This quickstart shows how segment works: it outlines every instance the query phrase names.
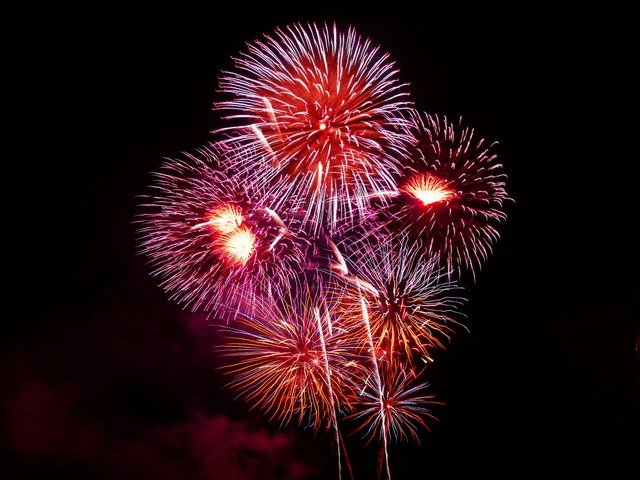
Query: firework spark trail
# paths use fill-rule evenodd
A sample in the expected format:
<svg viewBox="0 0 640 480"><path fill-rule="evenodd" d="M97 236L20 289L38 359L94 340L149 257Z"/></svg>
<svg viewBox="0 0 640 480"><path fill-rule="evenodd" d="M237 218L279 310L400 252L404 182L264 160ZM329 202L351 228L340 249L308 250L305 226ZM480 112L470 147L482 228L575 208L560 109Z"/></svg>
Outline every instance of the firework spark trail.
<svg viewBox="0 0 640 480"><path fill-rule="evenodd" d="M331 375L325 340L324 337L324 329L322 324L318 307L314 307L314 312L317 323L320 341L324 362L325 372L329 398L330 398L331 416L331 420L335 435L338 465L338 474L340 480L342 476L341 453L340 455L341 444L340 440L335 401L331 379ZM327 317L329 315L327 311Z"/></svg>
<svg viewBox="0 0 640 480"><path fill-rule="evenodd" d="M382 383L377 357L370 326L367 308L364 297L360 297L362 312L362 316L366 329L371 353L371 357L373 368L373 373L376 383L375 387L377 392L380 409L381 423L381 430L386 473L389 480L391 479L391 474L389 462L388 447L388 432L386 426L386 414ZM356 286L360 287L359 281L356 279Z"/></svg>
<svg viewBox="0 0 640 480"><path fill-rule="evenodd" d="M253 154L237 159L235 165L247 180L274 195L274 210L280 210L279 199L295 200L305 212L302 224L316 234L323 229L334 230L340 223L356 220L368 206L370 193L395 188L395 175L399 173L402 159L406 158L412 139L407 86L397 80L398 71L389 57L350 28L344 34L335 26L309 24L289 26L248 45L248 50L234 59L235 71L225 71L218 90L232 99L214 103L215 110L228 112L226 119L232 125L216 131L254 149Z"/></svg>

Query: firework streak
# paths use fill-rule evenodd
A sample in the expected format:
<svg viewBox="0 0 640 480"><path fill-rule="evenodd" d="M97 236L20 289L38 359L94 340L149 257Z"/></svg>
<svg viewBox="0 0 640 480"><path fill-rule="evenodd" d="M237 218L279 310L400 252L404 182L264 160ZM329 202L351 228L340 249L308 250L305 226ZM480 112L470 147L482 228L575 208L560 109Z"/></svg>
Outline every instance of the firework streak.
<svg viewBox="0 0 640 480"><path fill-rule="evenodd" d="M310 23L287 26L250 44L234 60L234 69L222 73L215 110L223 123L208 146L163 162L154 176L150 193L144 195L138 219L140 250L149 260L152 274L171 298L192 311L206 311L225 333L219 351L230 386L244 401L284 427L292 423L333 433L339 476L354 477L341 434L343 427L359 433L366 442L380 444L379 475L391 478L390 443L420 439L421 430L428 430L436 402L423 379L429 366L463 324L461 288L455 282L468 273L474 280L499 237L497 227L507 218L502 208L508 199L502 167L496 160L495 144L476 138L473 130L434 115L415 111L390 57L354 30Z"/></svg>

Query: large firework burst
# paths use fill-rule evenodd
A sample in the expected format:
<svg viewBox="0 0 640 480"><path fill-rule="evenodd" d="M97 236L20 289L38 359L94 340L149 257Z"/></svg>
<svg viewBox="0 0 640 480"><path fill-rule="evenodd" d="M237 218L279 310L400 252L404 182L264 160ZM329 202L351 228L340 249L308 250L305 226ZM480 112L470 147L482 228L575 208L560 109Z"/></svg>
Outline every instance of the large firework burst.
<svg viewBox="0 0 640 480"><path fill-rule="evenodd" d="M505 175L494 151L495 144L474 137L474 130L451 123L445 118L415 112L413 116L416 141L411 158L395 192L390 193L393 198L391 206L384 205L379 212L392 232L405 232L423 244L425 255L439 259L450 274L460 276L467 268L475 277L475 272L489 256L492 246L500 238L496 226L507 218L502 207L509 198L505 189Z"/></svg>
<svg viewBox="0 0 640 480"><path fill-rule="evenodd" d="M225 72L220 81L220 91L230 95L232 99L216 103L214 108L227 112L232 125L223 129L233 138L247 145L255 146L255 155L234 159L247 180L276 193L275 198L295 200L305 212L304 224L316 232L323 228L331 230L342 222L355 219L366 207L371 194L393 188L395 184L393 176L398 172L411 138L408 121L402 115L409 110L405 85L399 83L394 65L385 54L350 27L344 34L336 27L296 24L275 31L275 36L268 36L247 46L248 50L235 58L235 71ZM280 208L277 200L274 209Z"/></svg>
<svg viewBox="0 0 640 480"><path fill-rule="evenodd" d="M160 284L177 301L195 310L200 309L211 310L222 304L233 302L234 295L243 290L253 291L268 283L285 284L303 268L305 241L286 227L281 217L274 211L262 205L260 194L247 188L220 168L220 158L226 155L239 155L235 149L225 150L219 147L199 149L198 155L185 154L183 159L168 159L155 176L154 193L146 197L139 220L142 252L149 257L153 268L152 273L160 279Z"/></svg>

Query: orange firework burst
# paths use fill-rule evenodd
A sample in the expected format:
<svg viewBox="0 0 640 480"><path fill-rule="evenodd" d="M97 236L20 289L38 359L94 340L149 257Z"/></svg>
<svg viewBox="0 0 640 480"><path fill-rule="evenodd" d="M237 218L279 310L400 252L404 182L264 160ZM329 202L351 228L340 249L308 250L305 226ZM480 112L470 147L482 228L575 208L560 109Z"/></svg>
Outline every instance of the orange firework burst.
<svg viewBox="0 0 640 480"><path fill-rule="evenodd" d="M293 420L302 423L306 420L313 429L334 427L338 412L348 408L348 399L353 398L357 389L356 380L363 377L363 369L354 353L350 333L333 325L332 312L327 310L320 296L314 294L307 285L286 292L278 291L278 295L263 297L252 297L243 303L246 307L238 315L236 325L227 328L228 334L226 343L221 347L224 355L232 359L232 363L224 368L233 378L230 384L248 402L285 425Z"/></svg>
<svg viewBox="0 0 640 480"><path fill-rule="evenodd" d="M381 362L410 364L431 362L434 349L445 349L445 343L453 332L453 327L460 324L455 318L458 314L457 309L464 300L450 294L460 288L448 280L439 267L437 259L423 257L406 236L402 236L392 241L381 241L377 238L367 238L354 242L345 241L339 244L346 258L341 276L346 286L340 288L336 309L342 312L349 329L360 338L360 345L366 347L369 341L365 330L369 330L377 359Z"/></svg>
<svg viewBox="0 0 640 480"><path fill-rule="evenodd" d="M305 220L317 230L322 227L334 228L337 224L363 212L370 194L395 187L393 175L397 173L412 138L408 130L410 124L402 114L410 110L405 86L397 81L397 72L388 57L350 28L344 34L335 27L297 24L277 31L274 37L269 36L248 46L249 51L235 59L236 72L225 72L220 82L220 90L233 98L215 105L216 109L231 112L227 118L234 120L234 125L223 130L241 143L253 148L254 153L236 159L249 180L274 192L287 192L287 197L297 199L306 213Z"/></svg>

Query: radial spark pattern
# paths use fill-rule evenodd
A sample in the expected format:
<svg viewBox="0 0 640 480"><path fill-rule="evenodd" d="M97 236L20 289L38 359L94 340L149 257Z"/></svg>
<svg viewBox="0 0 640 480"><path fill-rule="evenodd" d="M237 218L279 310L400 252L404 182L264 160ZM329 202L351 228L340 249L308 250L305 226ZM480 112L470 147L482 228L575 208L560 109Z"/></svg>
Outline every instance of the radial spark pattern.
<svg viewBox="0 0 640 480"><path fill-rule="evenodd" d="M379 387L371 376L355 402L356 413L351 414L348 418L356 421L357 427L356 431L360 432L370 441L377 439L384 441L384 437L394 441L413 440L419 443L419 434L421 429L430 429L426 419L436 420L431 411L431 405L439 404L428 391L428 384L417 382L418 375L412 370L400 369L396 365L384 367Z"/></svg>
<svg viewBox="0 0 640 480"><path fill-rule="evenodd" d="M423 364L432 361L433 352L438 349L444 349L461 316L459 309L465 299L454 294L461 289L450 281L439 266L437 258L425 258L419 247L405 235L393 240L381 242L378 238L369 237L356 242L343 242L337 245L344 263L334 269L344 281L344 291L338 298L336 309L341 311L349 329L360 336L360 344L366 346L368 341L365 322L368 322L378 362L413 364Z"/></svg>
<svg viewBox="0 0 640 480"><path fill-rule="evenodd" d="M509 199L505 189L505 173L494 152L495 144L474 137L474 130L450 123L447 118L415 113L416 142L411 159L400 182L391 206L384 205L380 211L392 232L406 232L423 244L425 255L439 259L451 275L460 276L467 268L474 275L491 253L492 246L499 238L497 226L506 219L503 207Z"/></svg>
<svg viewBox="0 0 640 480"><path fill-rule="evenodd" d="M230 100L218 102L214 107L227 113L231 126L223 129L232 137L247 145L255 146L255 154L237 160L247 180L297 201L305 211L305 225L316 231L322 228L334 229L338 223L355 219L364 210L371 194L394 187L394 174L398 173L410 141L409 122L402 116L409 108L406 86L400 83L390 57L350 28L344 34L335 27L297 24L276 31L274 36L269 36L248 45L248 49L235 58L235 70L224 73L220 81L220 91L231 96Z"/></svg>
<svg viewBox="0 0 640 480"><path fill-rule="evenodd" d="M364 369L358 360L350 332L334 324L333 313L328 310L323 299L308 286L302 285L287 292L281 291L274 296L253 297L244 302L245 308L241 309L236 322L227 329L229 334L222 348L223 355L231 360L225 370L233 377L229 385L251 405L260 409L273 420L277 420L284 424L295 422L308 425L315 429L331 427L340 411L348 411L350 401L356 394L358 380L365 377Z"/></svg>
<svg viewBox="0 0 640 480"><path fill-rule="evenodd" d="M239 181L230 177L219 165L220 157L229 154L220 149L200 149L197 155L186 154L183 159L168 159L155 176L154 194L147 197L140 217L141 251L150 258L154 275L158 277L161 285L176 300L193 309L215 310L219 305L231 302L238 292L259 290L269 283L286 285L303 268L305 241L291 232L276 212L262 206L260 196L255 192L251 192Z"/></svg>

